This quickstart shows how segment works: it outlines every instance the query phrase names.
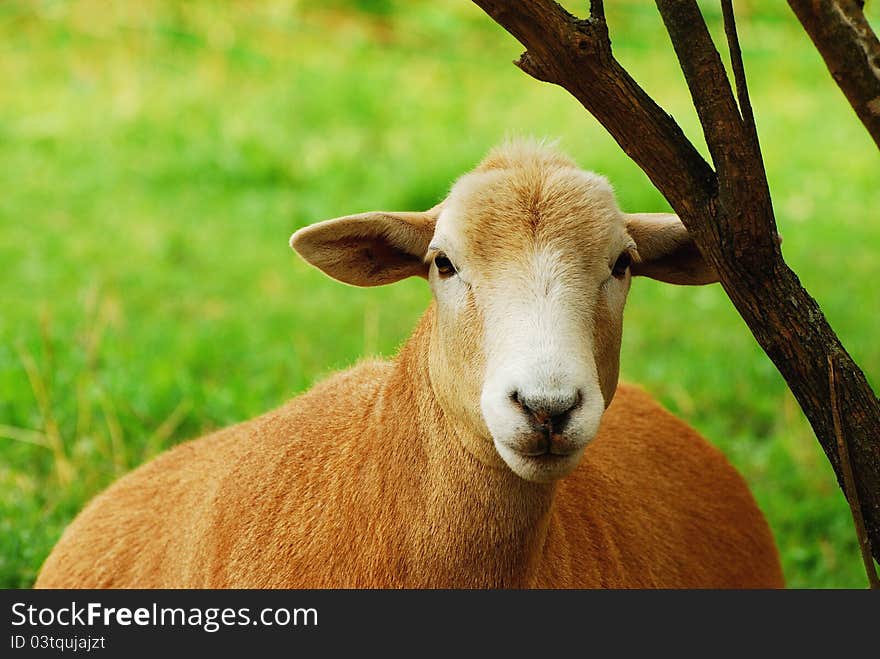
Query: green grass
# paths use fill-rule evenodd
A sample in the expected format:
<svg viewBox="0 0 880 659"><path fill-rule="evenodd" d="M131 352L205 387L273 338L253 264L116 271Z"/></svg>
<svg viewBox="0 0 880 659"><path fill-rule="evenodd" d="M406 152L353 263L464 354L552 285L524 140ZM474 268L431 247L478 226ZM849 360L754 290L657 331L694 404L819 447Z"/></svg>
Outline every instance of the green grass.
<svg viewBox="0 0 880 659"><path fill-rule="evenodd" d="M506 135L554 136L584 166L610 176L625 210L664 210L664 200L590 116L562 90L530 79L509 64L520 53L517 44L470 3L376 2L101 3L47 1L0 4L0 577L0 587L28 586L61 531L86 501L119 475L176 442L263 412L366 354L394 354L429 299L423 281L364 291L338 285L301 263L286 246L289 233L310 222L370 208L423 209L440 200L452 181ZM622 361L624 378L640 382L720 446L745 475L776 533L789 585L804 587L862 587L865 583L849 513L825 458L787 389L718 287L690 289L639 281L628 304ZM876 387L880 370L876 297L880 157L786 7L751 9L741 20L741 36L786 258L822 306L842 340ZM651 3L609 3L607 9L616 54L703 149L699 128L667 37ZM720 35L717 8L705 2L716 38Z"/></svg>

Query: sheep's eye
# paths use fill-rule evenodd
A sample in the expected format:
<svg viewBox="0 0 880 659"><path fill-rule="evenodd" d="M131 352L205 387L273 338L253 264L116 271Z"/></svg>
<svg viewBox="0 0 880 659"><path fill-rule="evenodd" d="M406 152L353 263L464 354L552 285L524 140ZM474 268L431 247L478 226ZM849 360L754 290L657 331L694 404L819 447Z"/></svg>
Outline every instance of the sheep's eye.
<svg viewBox="0 0 880 659"><path fill-rule="evenodd" d="M456 274L456 269L448 257L444 253L440 252L434 257L434 263L440 276L445 278Z"/></svg>
<svg viewBox="0 0 880 659"><path fill-rule="evenodd" d="M627 269L629 268L632 262L632 257L628 251L623 251L616 261L612 269L612 275L616 278L621 279L625 277Z"/></svg>

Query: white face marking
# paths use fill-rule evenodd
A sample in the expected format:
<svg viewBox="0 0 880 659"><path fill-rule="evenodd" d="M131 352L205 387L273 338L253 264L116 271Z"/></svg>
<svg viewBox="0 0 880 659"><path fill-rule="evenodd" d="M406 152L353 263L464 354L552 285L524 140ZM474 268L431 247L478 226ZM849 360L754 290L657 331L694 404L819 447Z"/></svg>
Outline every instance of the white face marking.
<svg viewBox="0 0 880 659"><path fill-rule="evenodd" d="M596 433L605 407L593 354L592 299L571 284L586 277L569 271L575 266L566 266L561 253L545 248L534 252L525 266L515 266L523 271L502 276L484 311L486 330L484 340L486 371L480 403L481 411L499 454L515 473L528 480L545 481L556 479L576 466L586 445ZM543 416L560 419L557 425L551 422L542 428L539 423Z"/></svg>

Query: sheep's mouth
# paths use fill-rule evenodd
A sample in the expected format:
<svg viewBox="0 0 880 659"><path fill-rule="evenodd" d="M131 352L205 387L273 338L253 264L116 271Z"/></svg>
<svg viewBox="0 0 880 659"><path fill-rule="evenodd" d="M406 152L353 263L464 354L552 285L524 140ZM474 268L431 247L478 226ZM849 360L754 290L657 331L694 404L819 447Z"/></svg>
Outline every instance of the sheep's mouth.
<svg viewBox="0 0 880 659"><path fill-rule="evenodd" d="M547 452L539 455L530 455L520 454L520 459L524 462L531 463L535 467L542 470L553 470L566 467L570 463L578 457L574 453L564 454L564 455Z"/></svg>
<svg viewBox="0 0 880 659"><path fill-rule="evenodd" d="M508 447L524 458L552 458L556 457L565 458L579 452L584 447L562 433L555 433L543 430L526 438L522 438L514 444Z"/></svg>
<svg viewBox="0 0 880 659"><path fill-rule="evenodd" d="M496 442L496 447L502 458L512 471L525 480L537 482L548 482L556 480L570 473L576 468L580 461L585 447L568 444L559 447L548 442L545 446L517 446L501 442Z"/></svg>
<svg viewBox="0 0 880 659"><path fill-rule="evenodd" d="M576 448L568 450L557 450L552 446L548 444L548 446L542 450L528 451L515 451L521 456L525 458L545 459L560 458L565 458L569 457L580 450Z"/></svg>

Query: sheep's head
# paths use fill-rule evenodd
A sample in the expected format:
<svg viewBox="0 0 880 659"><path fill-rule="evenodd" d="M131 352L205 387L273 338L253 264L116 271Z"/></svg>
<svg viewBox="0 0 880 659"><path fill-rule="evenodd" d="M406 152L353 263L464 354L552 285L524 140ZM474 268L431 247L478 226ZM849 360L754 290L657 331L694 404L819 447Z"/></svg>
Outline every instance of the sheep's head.
<svg viewBox="0 0 880 659"><path fill-rule="evenodd" d="M443 410L463 428L460 437L469 450L485 463L509 466L519 476L530 481L551 481L572 471L597 430L617 386L623 310L632 275L644 275L674 283L701 284L717 280L676 216L667 214L623 214L606 179L582 170L552 149L531 143L515 143L492 152L475 170L459 179L443 203L424 213L368 213L326 221L297 231L290 244L308 261L342 282L365 286L390 283L411 275L428 278L435 298L436 318L428 359L432 386Z"/></svg>

